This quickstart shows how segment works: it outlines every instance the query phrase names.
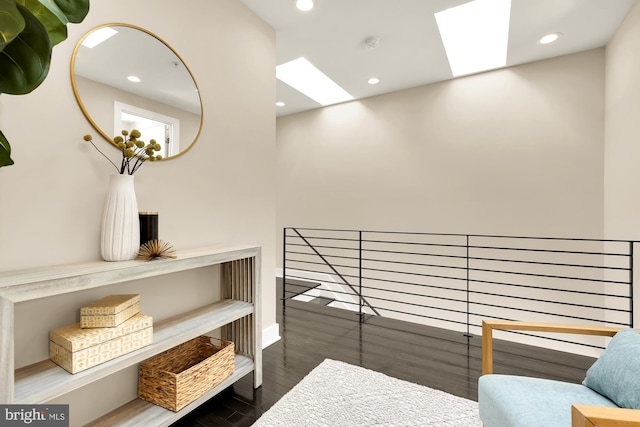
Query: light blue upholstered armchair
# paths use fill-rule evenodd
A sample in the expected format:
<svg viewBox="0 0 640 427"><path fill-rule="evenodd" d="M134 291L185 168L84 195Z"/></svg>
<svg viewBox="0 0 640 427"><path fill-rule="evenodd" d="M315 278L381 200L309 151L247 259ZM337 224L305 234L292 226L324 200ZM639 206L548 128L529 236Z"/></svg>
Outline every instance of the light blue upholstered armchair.
<svg viewBox="0 0 640 427"><path fill-rule="evenodd" d="M482 341L483 374L479 380L478 395L480 415L485 427L640 427L640 358L640 335L635 329L502 321L483 321ZM582 384L576 384L544 379L493 373L493 329L565 333L614 337L600 357L588 371Z"/></svg>

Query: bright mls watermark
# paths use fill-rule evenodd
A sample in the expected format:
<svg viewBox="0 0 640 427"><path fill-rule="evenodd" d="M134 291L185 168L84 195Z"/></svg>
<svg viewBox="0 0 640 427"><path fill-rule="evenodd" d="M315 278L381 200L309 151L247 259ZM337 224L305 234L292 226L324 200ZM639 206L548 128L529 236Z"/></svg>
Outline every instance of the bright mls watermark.
<svg viewBox="0 0 640 427"><path fill-rule="evenodd" d="M0 405L0 427L27 426L50 427L69 427L69 405L61 404L26 405L18 404L7 405Z"/></svg>

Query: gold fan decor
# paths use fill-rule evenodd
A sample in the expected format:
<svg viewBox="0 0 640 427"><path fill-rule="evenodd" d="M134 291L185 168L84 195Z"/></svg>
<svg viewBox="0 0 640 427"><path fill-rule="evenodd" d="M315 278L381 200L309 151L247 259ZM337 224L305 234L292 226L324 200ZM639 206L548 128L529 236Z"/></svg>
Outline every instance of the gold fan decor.
<svg viewBox="0 0 640 427"><path fill-rule="evenodd" d="M138 253L138 258L141 258L145 260L150 261L160 258L169 258L173 259L177 258L175 249L167 242L160 240L152 240L140 246Z"/></svg>

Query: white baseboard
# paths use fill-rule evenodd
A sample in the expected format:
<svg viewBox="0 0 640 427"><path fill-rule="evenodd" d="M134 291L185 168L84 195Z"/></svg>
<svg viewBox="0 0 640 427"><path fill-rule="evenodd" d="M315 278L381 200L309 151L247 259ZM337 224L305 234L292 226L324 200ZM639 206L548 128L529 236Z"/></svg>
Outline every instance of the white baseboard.
<svg viewBox="0 0 640 427"><path fill-rule="evenodd" d="M280 324L276 323L272 325L263 329L262 336L262 345L263 349L264 349L280 340L281 338L279 334L279 325Z"/></svg>

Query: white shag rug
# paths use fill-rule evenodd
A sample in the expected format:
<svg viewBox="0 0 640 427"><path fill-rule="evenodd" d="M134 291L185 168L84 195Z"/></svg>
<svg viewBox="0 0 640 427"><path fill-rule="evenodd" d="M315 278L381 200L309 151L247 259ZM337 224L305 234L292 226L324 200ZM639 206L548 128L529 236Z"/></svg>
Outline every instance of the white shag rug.
<svg viewBox="0 0 640 427"><path fill-rule="evenodd" d="M478 406L476 402L423 386L394 378L381 373L335 360L326 359L314 369L299 383L257 420L253 427L291 427L314 426L345 427L382 426L467 427L482 427L478 414Z"/></svg>

